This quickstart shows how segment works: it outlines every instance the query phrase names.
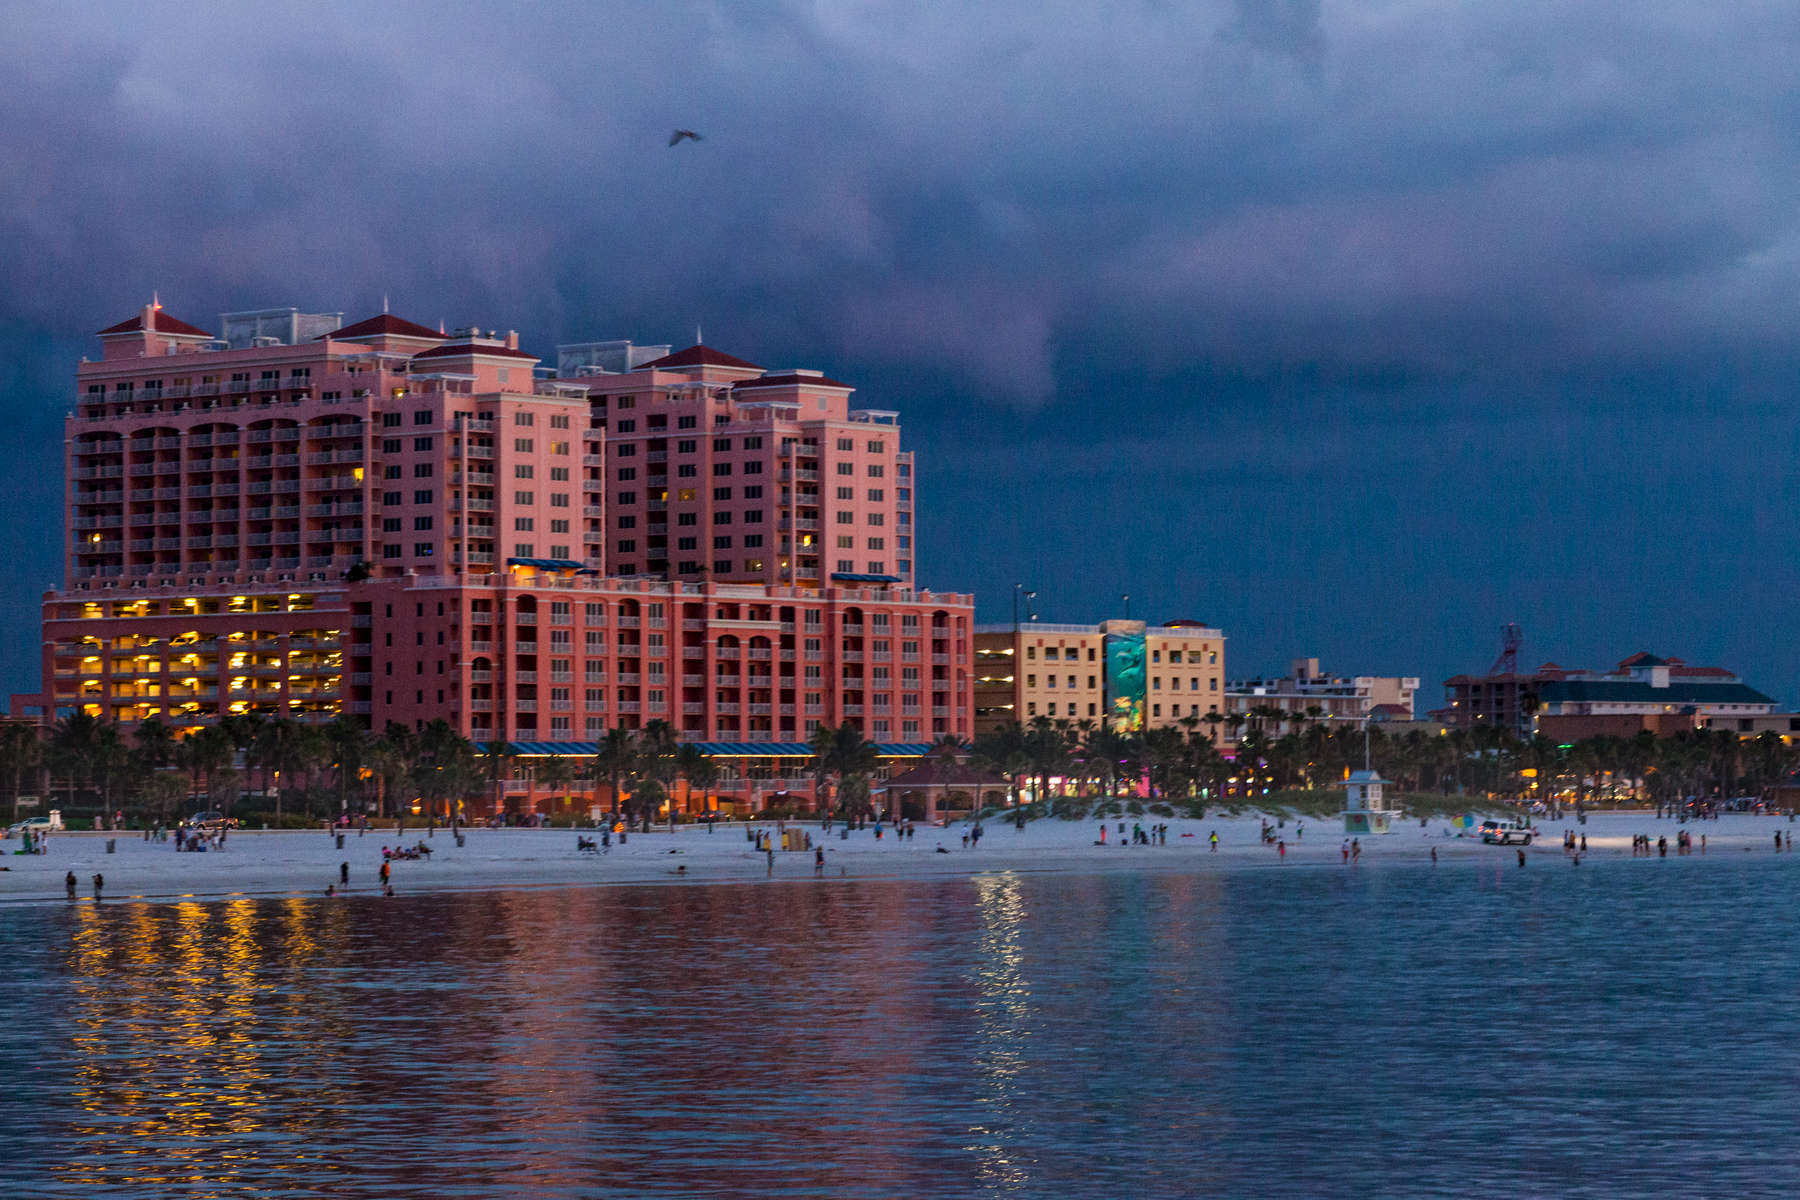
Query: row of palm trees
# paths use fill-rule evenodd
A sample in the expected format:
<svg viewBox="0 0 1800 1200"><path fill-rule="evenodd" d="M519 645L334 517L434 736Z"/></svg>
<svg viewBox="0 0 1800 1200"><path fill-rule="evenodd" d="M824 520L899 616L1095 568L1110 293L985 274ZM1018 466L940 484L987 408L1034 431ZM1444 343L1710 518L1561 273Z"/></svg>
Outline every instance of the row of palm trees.
<svg viewBox="0 0 1800 1200"><path fill-rule="evenodd" d="M1273 791L1327 787L1366 765L1396 783L1399 791L1475 794L1550 802L1649 801L1660 810L1691 799L1764 796L1800 769L1800 749L1772 731L1748 740L1729 730L1693 730L1662 738L1645 731L1633 737L1599 736L1564 745L1541 735L1523 738L1491 725L1436 733L1413 729L1391 736L1377 724L1367 727L1328 723L1321 713L1269 711L1182 719L1178 725L1123 733L1102 722L1037 718L1025 725L1011 724L977 738L970 750L976 760L1010 779L1015 799L1024 784L1042 798L1057 788L1071 797L1117 797L1121 783L1144 780L1153 799L1251 797ZM1227 722L1237 735L1230 759L1216 747L1216 731Z"/></svg>
<svg viewBox="0 0 1800 1200"><path fill-rule="evenodd" d="M166 821L187 805L204 803L228 813L251 794L272 802L276 824L283 820L290 800L297 796L306 815L317 815L328 806L347 812L353 800L359 812L373 789L378 812L386 814L394 802L416 800L449 814L455 801L485 791L493 775L473 745L440 720L416 730L393 724L377 736L348 716L320 725L251 713L229 715L216 724L180 734L154 717L125 728L79 711L57 722L45 736L25 725L0 726L0 783L8 788L16 816L19 797L36 781L60 782L72 808L77 797L87 796L105 814L131 807Z"/></svg>

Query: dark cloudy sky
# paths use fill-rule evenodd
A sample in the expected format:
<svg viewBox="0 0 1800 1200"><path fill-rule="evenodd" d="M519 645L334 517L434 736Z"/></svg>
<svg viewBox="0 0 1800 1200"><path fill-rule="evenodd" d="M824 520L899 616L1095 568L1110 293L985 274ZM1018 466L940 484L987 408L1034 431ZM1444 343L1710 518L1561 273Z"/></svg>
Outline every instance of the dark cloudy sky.
<svg viewBox="0 0 1800 1200"><path fill-rule="evenodd" d="M12 478L0 686L36 686L37 596L59 573L60 428L76 358L157 289L173 314L210 326L220 310L281 305L367 316L386 293L408 318L519 329L530 348L610 336L684 344L699 323L710 343L768 366L814 366L858 384L862 403L900 409L921 465L921 579L978 593L984 620L1008 620L1012 583L1036 587L1045 620L1099 620L1128 592L1133 616L1201 618L1225 626L1235 675L1313 653L1337 670L1425 675L1431 704L1445 674L1487 666L1504 620L1525 625L1528 659L1599 665L1642 648L1735 667L1786 703L1800 698L1800 659L1789 631L1796 593L1800 182L1800 5L1782 4L1240 0L1236 3L487 3L0 5L0 385L12 419L0 465ZM701 130L702 143L664 146L675 126Z"/></svg>

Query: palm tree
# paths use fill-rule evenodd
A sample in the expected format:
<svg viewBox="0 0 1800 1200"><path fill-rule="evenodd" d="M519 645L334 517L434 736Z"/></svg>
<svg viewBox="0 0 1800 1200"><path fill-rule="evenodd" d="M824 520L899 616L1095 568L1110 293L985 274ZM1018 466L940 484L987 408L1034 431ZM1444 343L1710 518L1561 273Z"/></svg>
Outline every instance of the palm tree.
<svg viewBox="0 0 1800 1200"><path fill-rule="evenodd" d="M324 727L324 737L336 768L340 818L347 813L347 800L351 778L359 779L372 741L368 732L357 719L347 714L342 714Z"/></svg>
<svg viewBox="0 0 1800 1200"><path fill-rule="evenodd" d="M710 813L710 793L719 778L719 769L714 760L693 743L683 743L676 752L675 765L688 790L690 812L692 807L691 797L694 789L699 788L702 793L701 813ZM673 810L671 806L671 827L673 823Z"/></svg>
<svg viewBox="0 0 1800 1200"><path fill-rule="evenodd" d="M20 801L25 775L38 769L43 760L43 746L37 727L21 723L0 724L0 773L6 776L10 785L13 821L19 820Z"/></svg>
<svg viewBox="0 0 1800 1200"><path fill-rule="evenodd" d="M551 809L554 814L559 792L564 808L568 806L567 788L576 775L575 764L567 757L553 756L541 761L536 768L536 780L551 792Z"/></svg>
<svg viewBox="0 0 1800 1200"><path fill-rule="evenodd" d="M201 795L201 779L203 775L210 781L214 773L230 766L235 753L230 734L218 726L206 726L186 735L175 745L174 756L175 762L190 773L190 795Z"/></svg>
<svg viewBox="0 0 1800 1200"><path fill-rule="evenodd" d="M278 828L282 825L284 804L289 788L298 786L301 780L325 761L328 751L323 735L313 727L288 718L261 721L255 728L254 756L267 778L272 775L276 783L275 823Z"/></svg>
<svg viewBox="0 0 1800 1200"><path fill-rule="evenodd" d="M611 788L612 813L616 817L622 810L623 784L637 772L640 757L636 734L628 728L618 726L609 730L600 742L593 760L593 769L596 776L608 780Z"/></svg>
<svg viewBox="0 0 1800 1200"><path fill-rule="evenodd" d="M76 792L93 777L92 772L103 722L99 718L78 709L52 726L46 757L53 773L63 775L68 780L71 807Z"/></svg>
<svg viewBox="0 0 1800 1200"><path fill-rule="evenodd" d="M869 806L869 781L879 767L880 757L876 744L866 740L854 723L847 721L837 727L821 727L811 740L814 773L822 790L825 779L834 777L839 781L827 814L835 808L857 813Z"/></svg>
<svg viewBox="0 0 1800 1200"><path fill-rule="evenodd" d="M639 772L643 781L658 784L657 793L634 797L634 804L644 828L648 830L658 806L665 801L669 803L671 825L673 821L673 805L671 787L677 775L676 755L679 743L677 731L666 721L657 719L646 722L638 736L641 756Z"/></svg>
<svg viewBox="0 0 1800 1200"><path fill-rule="evenodd" d="M1029 774L1032 765L1026 751L1024 730L1018 723L1012 721L976 738L970 750L971 758L978 763L1007 777L1012 803L1015 809L1019 807L1020 778Z"/></svg>

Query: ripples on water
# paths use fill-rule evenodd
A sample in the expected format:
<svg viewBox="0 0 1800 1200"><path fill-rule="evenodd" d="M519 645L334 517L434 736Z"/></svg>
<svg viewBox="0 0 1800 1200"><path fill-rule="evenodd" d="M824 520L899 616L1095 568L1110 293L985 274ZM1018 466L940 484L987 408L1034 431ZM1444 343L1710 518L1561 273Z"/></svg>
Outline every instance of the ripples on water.
<svg viewBox="0 0 1800 1200"><path fill-rule="evenodd" d="M1340 1195L1778 1195L1800 1190L1789 859L1701 860L1614 860L1572 870L1554 859L1458 867L985 877L977 880L696 887L22 909L0 914L0 1195L23 1196Z"/></svg>

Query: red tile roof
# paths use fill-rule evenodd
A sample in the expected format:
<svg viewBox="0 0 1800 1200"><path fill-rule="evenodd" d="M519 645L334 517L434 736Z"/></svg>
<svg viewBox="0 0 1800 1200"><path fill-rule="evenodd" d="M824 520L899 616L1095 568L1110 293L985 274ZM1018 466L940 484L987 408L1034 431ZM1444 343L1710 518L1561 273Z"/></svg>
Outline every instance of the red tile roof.
<svg viewBox="0 0 1800 1200"><path fill-rule="evenodd" d="M491 344L478 344L462 341L433 347L413 356L414 359L449 358L480 356L525 359L537 361L537 356L501 345Z"/></svg>
<svg viewBox="0 0 1800 1200"><path fill-rule="evenodd" d="M165 312L158 312L154 319L154 332L180 336L196 336L211 339L214 335L207 331L180 320ZM140 314L128 320L99 331L97 336L106 336L138 332L142 330L143 320Z"/></svg>
<svg viewBox="0 0 1800 1200"><path fill-rule="evenodd" d="M443 333L387 313L383 313L321 336L318 340L330 339L345 340L371 336L390 335L443 341L446 337Z"/></svg>
<svg viewBox="0 0 1800 1200"><path fill-rule="evenodd" d="M671 369L700 366L718 366L741 369L762 370L758 365L700 344L697 344L642 365L641 369Z"/></svg>
<svg viewBox="0 0 1800 1200"><path fill-rule="evenodd" d="M821 375L805 375L792 372L781 372L761 376L757 378L739 381L732 385L734 389L753 389L767 387L812 387L842 390L854 390L854 385L830 379Z"/></svg>

